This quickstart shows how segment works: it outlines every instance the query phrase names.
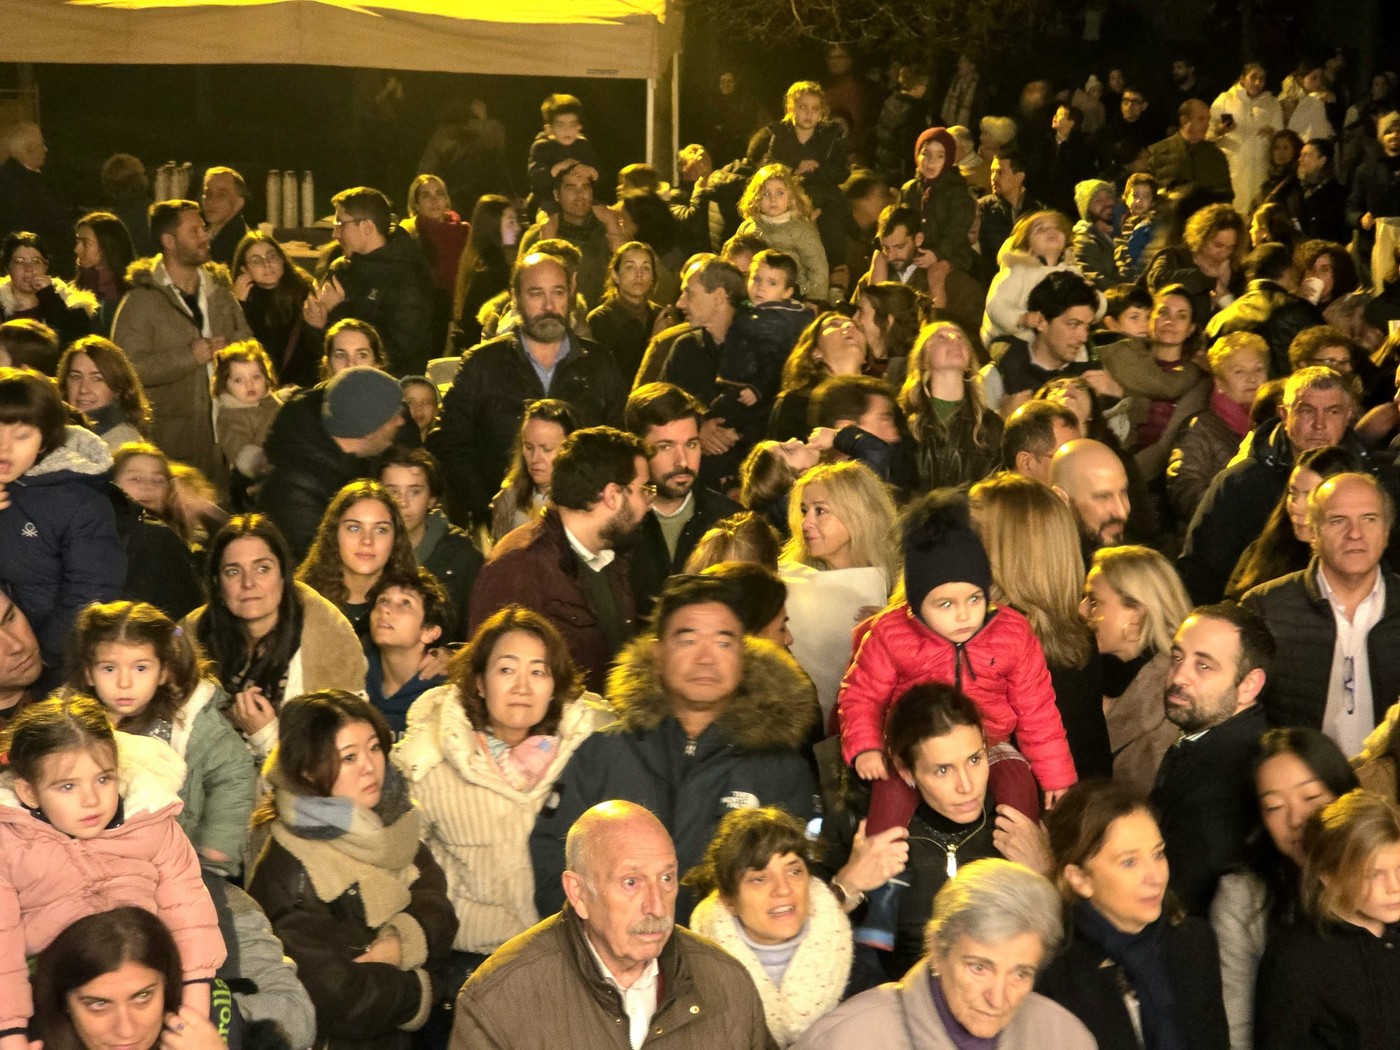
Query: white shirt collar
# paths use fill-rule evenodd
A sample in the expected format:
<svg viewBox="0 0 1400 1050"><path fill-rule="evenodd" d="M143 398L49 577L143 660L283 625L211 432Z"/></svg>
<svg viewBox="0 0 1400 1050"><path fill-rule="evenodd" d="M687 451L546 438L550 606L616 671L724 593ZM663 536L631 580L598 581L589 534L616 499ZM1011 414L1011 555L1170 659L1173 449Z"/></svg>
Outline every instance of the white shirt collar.
<svg viewBox="0 0 1400 1050"><path fill-rule="evenodd" d="M611 549L605 549L599 552L595 553L588 549L565 525L563 528L567 541L589 569L595 572L600 572L613 562L616 553Z"/></svg>
<svg viewBox="0 0 1400 1050"><path fill-rule="evenodd" d="M694 489L692 488L676 511L670 514L665 514L660 511L654 503L650 509L659 518L671 519L679 516L687 512L693 502L694 496Z"/></svg>

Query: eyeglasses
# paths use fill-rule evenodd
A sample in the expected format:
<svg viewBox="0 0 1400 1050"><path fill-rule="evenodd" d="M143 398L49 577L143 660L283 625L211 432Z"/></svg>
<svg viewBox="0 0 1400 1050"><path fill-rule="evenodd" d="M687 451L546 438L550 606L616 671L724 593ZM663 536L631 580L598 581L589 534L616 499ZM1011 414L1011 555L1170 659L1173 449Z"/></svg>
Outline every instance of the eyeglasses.
<svg viewBox="0 0 1400 1050"><path fill-rule="evenodd" d="M648 483L640 486L639 489L643 496L649 501L653 500L658 496L658 485Z"/></svg>
<svg viewBox="0 0 1400 1050"><path fill-rule="evenodd" d="M351 217L342 218L337 216L334 221L333 226L336 230L345 226L357 224L368 220Z"/></svg>

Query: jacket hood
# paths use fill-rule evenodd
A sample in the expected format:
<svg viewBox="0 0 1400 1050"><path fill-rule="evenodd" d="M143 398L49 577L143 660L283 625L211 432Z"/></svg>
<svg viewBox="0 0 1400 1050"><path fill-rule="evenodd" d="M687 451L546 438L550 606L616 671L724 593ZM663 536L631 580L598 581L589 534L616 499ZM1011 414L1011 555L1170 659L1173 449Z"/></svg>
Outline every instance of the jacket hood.
<svg viewBox="0 0 1400 1050"><path fill-rule="evenodd" d="M408 732L392 751L392 759L412 784L418 782L445 761L468 783L498 783L500 779L495 763L476 735L480 727L474 726L464 707L457 687L449 683L424 692L408 711ZM579 698L564 707L557 731L559 757L566 759L588 735L598 728L616 719L616 714L594 693L584 692ZM556 776L547 776L541 779L541 785L552 785Z"/></svg>
<svg viewBox="0 0 1400 1050"><path fill-rule="evenodd" d="M45 455L23 475L22 483L28 485L70 482L76 476L105 480L114 465L110 449L102 438L83 427L67 425L63 444Z"/></svg>
<svg viewBox="0 0 1400 1050"><path fill-rule="evenodd" d="M425 522L423 539L417 546L415 553L420 563L426 561L434 552L438 544L449 532L449 521L440 509L436 508L429 512Z"/></svg>
<svg viewBox="0 0 1400 1050"><path fill-rule="evenodd" d="M128 283L133 287L157 289L164 285L157 277L157 268L163 269L161 254L135 260L129 265L126 276ZM227 267L213 261L202 264L202 269L210 280L232 288L232 281Z"/></svg>
<svg viewBox="0 0 1400 1050"><path fill-rule="evenodd" d="M821 714L815 687L790 654L773 643L746 637L742 683L715 724L732 744L749 751L799 748L805 745ZM672 712L652 654L655 637L644 635L632 640L622 651L608 677L607 699L617 710L622 727L631 732L644 732L658 727Z"/></svg>
<svg viewBox="0 0 1400 1050"><path fill-rule="evenodd" d="M127 821L141 814L161 814L172 805L180 806L179 793L186 775L186 764L174 749L161 740L117 731L114 736L117 745L119 790L123 802ZM22 806L14 790L14 773L7 771L0 775L0 819L13 819L16 813L23 814L26 820L32 819Z"/></svg>
<svg viewBox="0 0 1400 1050"><path fill-rule="evenodd" d="M1089 179L1078 182L1074 189L1074 200L1079 217L1083 220L1089 220L1088 208L1094 196L1103 189L1115 193L1113 184L1103 180L1095 179Z"/></svg>
<svg viewBox="0 0 1400 1050"><path fill-rule="evenodd" d="M53 278L51 286L67 308L81 308L90 318L96 314L100 305L95 295L57 278ZM7 276L0 278L0 309L7 315L14 312L15 298L11 278Z"/></svg>

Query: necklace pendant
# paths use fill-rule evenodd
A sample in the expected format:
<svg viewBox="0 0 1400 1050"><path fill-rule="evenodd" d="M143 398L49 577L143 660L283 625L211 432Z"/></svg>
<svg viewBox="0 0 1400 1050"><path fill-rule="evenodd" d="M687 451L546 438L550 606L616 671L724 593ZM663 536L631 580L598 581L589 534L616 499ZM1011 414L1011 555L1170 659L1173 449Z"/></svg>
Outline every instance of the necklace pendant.
<svg viewBox="0 0 1400 1050"><path fill-rule="evenodd" d="M957 872L957 868L956 849L952 849L947 852L946 874L950 878L954 877Z"/></svg>

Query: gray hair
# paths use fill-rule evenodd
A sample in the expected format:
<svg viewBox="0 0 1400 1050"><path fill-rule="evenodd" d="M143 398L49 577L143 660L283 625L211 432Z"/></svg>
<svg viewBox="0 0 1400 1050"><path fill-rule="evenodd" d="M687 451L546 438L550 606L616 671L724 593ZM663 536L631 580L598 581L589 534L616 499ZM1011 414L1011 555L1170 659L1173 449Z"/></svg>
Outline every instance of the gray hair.
<svg viewBox="0 0 1400 1050"><path fill-rule="evenodd" d="M36 123L30 122L21 122L11 126L5 133L3 143L5 149L10 155L22 149L35 138L42 138L42 131Z"/></svg>
<svg viewBox="0 0 1400 1050"><path fill-rule="evenodd" d="M1346 395L1355 416L1355 399L1350 386L1341 375L1330 367L1319 365L1313 365L1298 369L1289 375L1285 382L1283 404L1291 409L1305 393L1313 390L1322 391L1339 389Z"/></svg>
<svg viewBox="0 0 1400 1050"><path fill-rule="evenodd" d="M1056 951L1063 935L1061 901L1053 885L1043 876L1019 864L998 858L976 860L960 869L955 877L946 882L935 898L933 916L926 928L926 949L938 958L946 957L954 942L962 935L991 946L1025 933L1035 934L1048 957Z"/></svg>

